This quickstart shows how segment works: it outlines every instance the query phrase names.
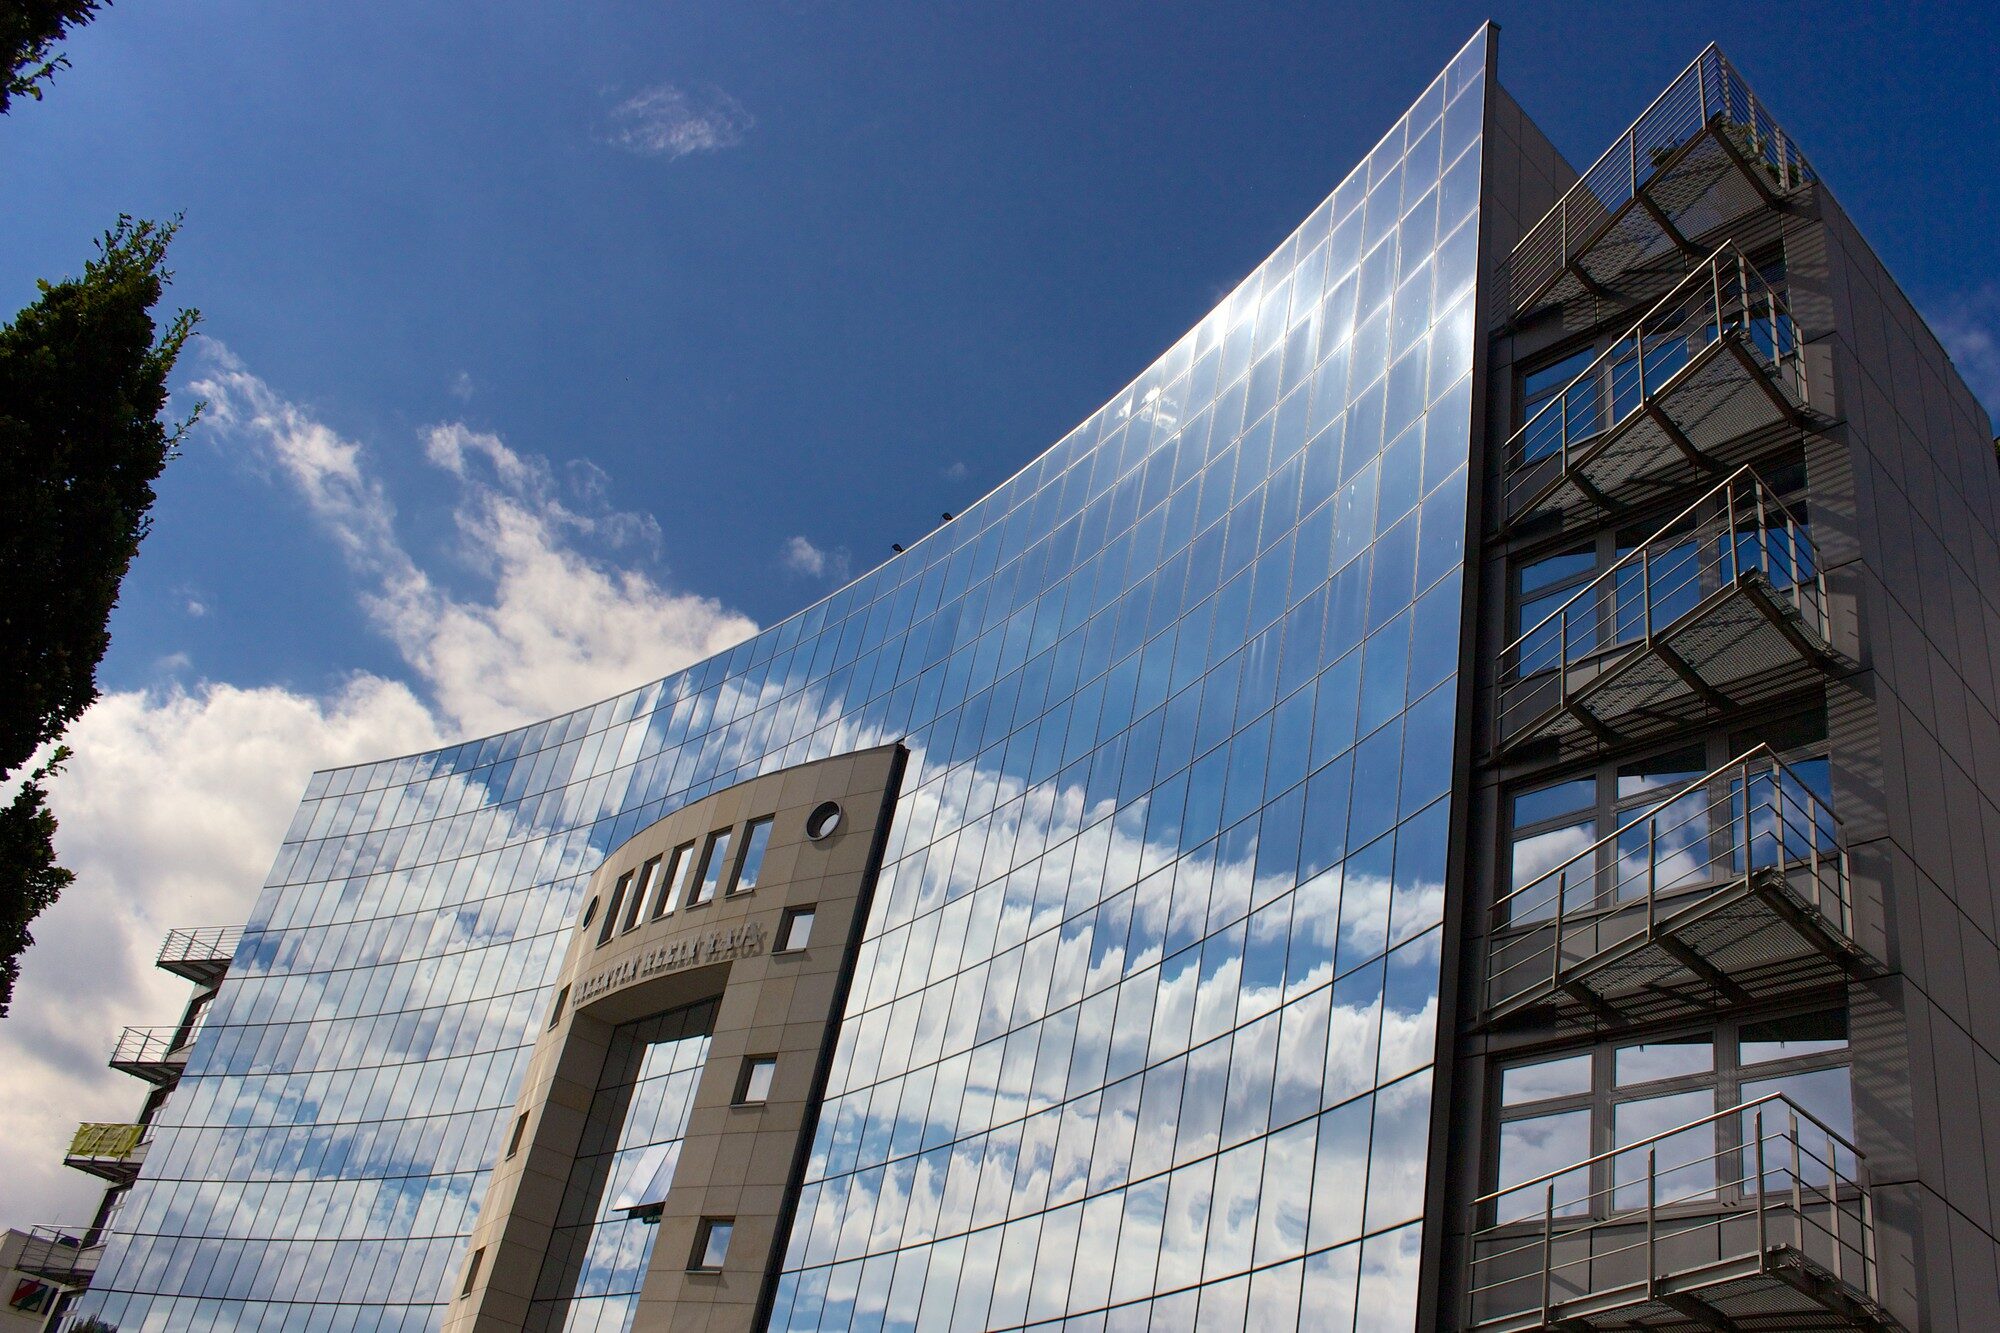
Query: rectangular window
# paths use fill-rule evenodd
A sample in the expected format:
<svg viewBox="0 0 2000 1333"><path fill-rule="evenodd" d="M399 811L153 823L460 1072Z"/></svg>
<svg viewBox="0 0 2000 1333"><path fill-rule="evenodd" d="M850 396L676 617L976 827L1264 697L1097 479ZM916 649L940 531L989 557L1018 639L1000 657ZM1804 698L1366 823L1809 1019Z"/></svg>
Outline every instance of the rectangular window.
<svg viewBox="0 0 2000 1333"><path fill-rule="evenodd" d="M733 1218L702 1218L698 1227L695 1244L689 1263L689 1271L706 1272L720 1271L724 1265L733 1229Z"/></svg>
<svg viewBox="0 0 2000 1333"><path fill-rule="evenodd" d="M768 816L750 822L746 827L744 843L728 893L748 893L757 886L770 837L773 818Z"/></svg>
<svg viewBox="0 0 2000 1333"><path fill-rule="evenodd" d="M1566 439L1571 447L1595 434L1601 427L1602 396L1596 379L1576 384L1574 391L1566 392L1595 358L1595 349L1587 347L1522 377L1522 421L1531 425L1523 437L1520 463L1532 462L1560 453Z"/></svg>
<svg viewBox="0 0 2000 1333"><path fill-rule="evenodd" d="M528 1113L523 1113L518 1117L513 1129L506 1154L507 1159L511 1159L516 1156L522 1143L529 1118Z"/></svg>
<svg viewBox="0 0 2000 1333"><path fill-rule="evenodd" d="M550 1030L554 1029L562 1019L570 989L566 984L559 992L552 1007L551 1014L547 1025Z"/></svg>
<svg viewBox="0 0 2000 1333"><path fill-rule="evenodd" d="M604 914L596 944L601 947L609 941L617 924L621 908L630 890L634 874L628 871L618 878L608 907Z"/></svg>
<svg viewBox="0 0 2000 1333"><path fill-rule="evenodd" d="M1597 841L1597 823L1595 815L1596 783L1590 778L1559 783L1516 795L1512 805L1511 892L1508 902L1508 918L1517 923L1554 917L1559 898L1568 912L1588 908L1596 895L1596 864L1593 858L1581 856Z"/></svg>
<svg viewBox="0 0 2000 1333"><path fill-rule="evenodd" d="M804 949L808 945L815 917L815 908L808 906L788 909L781 918L776 949L779 953Z"/></svg>
<svg viewBox="0 0 2000 1333"><path fill-rule="evenodd" d="M691 907L708 903L717 896L728 861L732 830L725 829L710 833L687 905Z"/></svg>
<svg viewBox="0 0 2000 1333"><path fill-rule="evenodd" d="M776 1056L753 1056L745 1059L733 1102L737 1105L755 1105L764 1103L768 1100L775 1073Z"/></svg>
<svg viewBox="0 0 2000 1333"><path fill-rule="evenodd" d="M468 1263L466 1273L459 1295L462 1298L470 1295L476 1285L484 1255L484 1246L474 1251Z"/></svg>
<svg viewBox="0 0 2000 1333"><path fill-rule="evenodd" d="M656 856L646 861L641 868L636 886L631 895L623 930L628 931L635 928L640 922L642 911L648 898L655 888L662 859Z"/></svg>
<svg viewBox="0 0 2000 1333"><path fill-rule="evenodd" d="M690 841L673 849L667 864L666 872L660 879L651 914L652 919L657 920L672 914L680 902L684 880L693 858L694 843Z"/></svg>

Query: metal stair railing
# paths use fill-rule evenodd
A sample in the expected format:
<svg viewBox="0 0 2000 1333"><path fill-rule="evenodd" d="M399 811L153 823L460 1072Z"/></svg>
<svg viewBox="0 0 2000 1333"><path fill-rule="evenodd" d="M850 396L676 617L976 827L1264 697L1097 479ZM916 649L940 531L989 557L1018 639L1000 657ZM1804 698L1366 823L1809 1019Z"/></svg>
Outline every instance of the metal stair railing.
<svg viewBox="0 0 2000 1333"><path fill-rule="evenodd" d="M1503 895L1491 905L1489 931L1497 949L1507 947L1506 962L1488 977L1488 1008L1499 1009L1538 991L1552 991L1563 984L1565 971L1641 935L1651 935L1664 914L1755 873L1773 871L1842 939L1852 940L1853 914L1845 840L1840 819L1805 779L1766 745L1759 745L1699 778L1678 786L1607 835Z"/></svg>
<svg viewBox="0 0 2000 1333"><path fill-rule="evenodd" d="M1516 313L1532 307L1576 257L1594 241L1606 223L1640 198L1642 189L1676 150L1717 122L1740 154L1765 171L1777 193L1786 193L1817 177L1788 135L1716 44L1711 43L1667 86L1514 247L1507 266Z"/></svg>
<svg viewBox="0 0 2000 1333"><path fill-rule="evenodd" d="M1502 651L1500 734L1510 736L1518 729L1522 707L1548 708L1544 691L1530 691L1508 701L1508 688L1545 672L1557 673L1554 706L1567 709L1578 693L1620 660L1653 647L1657 639L1712 594L1755 574L1823 640L1827 631L1823 578L1807 524L1785 505L1750 465L1739 468L1519 636Z"/></svg>
<svg viewBox="0 0 2000 1333"><path fill-rule="evenodd" d="M1622 1297L1642 1303L1668 1281L1690 1276L1686 1256L1701 1251L1718 1274L1747 1259L1761 1268L1781 1249L1801 1257L1871 1303L1879 1298L1873 1203L1866 1181L1866 1158L1847 1138L1783 1093L1773 1093L1485 1194L1474 1202L1470 1297L1470 1326L1551 1327L1563 1320L1564 1307L1585 1299L1601 1309Z"/></svg>
<svg viewBox="0 0 2000 1333"><path fill-rule="evenodd" d="M1785 298L1731 245L1724 246L1684 278L1514 433L1503 448L1510 512L1520 490L1543 487L1572 472L1574 457L1615 427L1648 410L1651 400L1707 349L1726 338L1741 335L1753 356L1776 378L1793 382L1803 400L1803 357L1798 332ZM1521 469L1551 457L1558 459L1554 476Z"/></svg>

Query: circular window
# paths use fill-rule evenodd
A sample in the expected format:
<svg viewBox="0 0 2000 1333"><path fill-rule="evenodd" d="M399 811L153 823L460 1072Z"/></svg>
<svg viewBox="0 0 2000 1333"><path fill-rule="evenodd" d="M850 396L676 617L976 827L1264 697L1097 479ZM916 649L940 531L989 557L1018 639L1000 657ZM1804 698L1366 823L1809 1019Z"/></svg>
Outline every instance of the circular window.
<svg viewBox="0 0 2000 1333"><path fill-rule="evenodd" d="M815 807L807 817L805 830L809 839L815 841L823 840L833 834L841 825L843 814L842 808L837 802L828 800Z"/></svg>

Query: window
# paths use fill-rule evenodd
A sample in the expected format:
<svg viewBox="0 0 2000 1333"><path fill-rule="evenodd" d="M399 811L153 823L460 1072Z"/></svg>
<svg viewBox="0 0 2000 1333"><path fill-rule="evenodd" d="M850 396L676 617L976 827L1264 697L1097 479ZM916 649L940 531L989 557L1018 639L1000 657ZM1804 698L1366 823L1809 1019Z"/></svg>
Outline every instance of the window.
<svg viewBox="0 0 2000 1333"><path fill-rule="evenodd" d="M707 904L717 896L728 860L732 830L725 829L710 833L687 905L691 907Z"/></svg>
<svg viewBox="0 0 2000 1333"><path fill-rule="evenodd" d="M1597 841L1597 784L1591 777L1548 785L1517 794L1512 800L1511 893L1507 918L1515 923L1554 917L1560 899L1566 912L1587 908L1594 897L1596 867L1593 858L1579 856Z"/></svg>
<svg viewBox="0 0 2000 1333"><path fill-rule="evenodd" d="M559 1024L563 1015L570 989L567 985L561 988L554 1002L547 1027L552 1030Z"/></svg>
<svg viewBox="0 0 2000 1333"><path fill-rule="evenodd" d="M737 1105L755 1105L764 1103L768 1100L774 1077L776 1061L776 1056L753 1056L745 1059L739 1078L733 1103Z"/></svg>
<svg viewBox="0 0 2000 1333"><path fill-rule="evenodd" d="M580 925L586 928L592 923L596 916L600 903L597 897L593 896L586 906Z"/></svg>
<svg viewBox="0 0 2000 1333"><path fill-rule="evenodd" d="M1780 1093L1841 1137L1851 1137L1846 1012L1833 1009L1739 1022L1630 1042L1607 1042L1574 1054L1519 1063L1500 1070L1498 1127L1493 1147L1496 1188L1525 1187L1499 1198L1496 1221L1584 1215L1640 1207L1647 1202L1647 1163L1651 1153L1655 1199L1662 1204L1701 1204L1738 1197L1756 1171L1748 1159L1756 1134L1754 1111L1731 1117L1720 1113ZM1787 1134L1791 1116L1782 1110L1762 1112L1766 1143ZM1601 1153L1615 1153L1592 1168L1564 1169ZM1834 1149L1841 1171L1853 1172L1843 1150ZM1803 1146L1820 1131L1801 1129ZM1615 1149L1645 1144L1645 1149L1617 1154Z"/></svg>
<svg viewBox="0 0 2000 1333"><path fill-rule="evenodd" d="M661 857L653 857L646 861L641 868L636 886L630 897L623 930L630 931L639 924L643 907L656 882L661 862Z"/></svg>
<svg viewBox="0 0 2000 1333"><path fill-rule="evenodd" d="M462 1298L469 1296L475 1287L483 1260L484 1246L474 1251L468 1263L464 1280L459 1295Z"/></svg>
<svg viewBox="0 0 2000 1333"><path fill-rule="evenodd" d="M609 904L604 916L596 943L600 948L609 941L617 924L621 906L624 902L632 885L633 873L629 871L618 878Z"/></svg>
<svg viewBox="0 0 2000 1333"><path fill-rule="evenodd" d="M776 948L777 953L805 949L809 942L815 915L814 906L787 909L781 919Z"/></svg>
<svg viewBox="0 0 2000 1333"><path fill-rule="evenodd" d="M1597 575L1598 557L1593 547L1583 547L1520 563L1514 569L1515 634L1522 637L1513 670L1524 678L1590 654L1596 647L1596 611L1593 598L1569 604L1576 593Z"/></svg>
<svg viewBox="0 0 2000 1333"><path fill-rule="evenodd" d="M749 893L757 886L770 837L773 819L767 816L750 822L746 827L744 842L728 893Z"/></svg>
<svg viewBox="0 0 2000 1333"><path fill-rule="evenodd" d="M512 1131L506 1155L507 1160L516 1156L522 1143L529 1118L529 1113L522 1113L517 1119Z"/></svg>
<svg viewBox="0 0 2000 1333"><path fill-rule="evenodd" d="M698 1226L695 1243L689 1264L689 1271L706 1272L720 1271L725 1263L729 1244L733 1230L733 1218L702 1218Z"/></svg>
<svg viewBox="0 0 2000 1333"><path fill-rule="evenodd" d="M691 864L695 844L691 840L673 849L664 875L660 878L651 913L652 919L657 920L673 913L682 895L683 881Z"/></svg>
<svg viewBox="0 0 2000 1333"><path fill-rule="evenodd" d="M1559 453L1566 433L1572 446L1599 430L1600 394L1596 378L1577 384L1573 392L1563 393L1595 359L1595 348L1587 347L1524 375L1522 382L1522 422L1529 427L1523 436L1520 463L1530 463ZM1550 409L1538 420L1545 407Z"/></svg>

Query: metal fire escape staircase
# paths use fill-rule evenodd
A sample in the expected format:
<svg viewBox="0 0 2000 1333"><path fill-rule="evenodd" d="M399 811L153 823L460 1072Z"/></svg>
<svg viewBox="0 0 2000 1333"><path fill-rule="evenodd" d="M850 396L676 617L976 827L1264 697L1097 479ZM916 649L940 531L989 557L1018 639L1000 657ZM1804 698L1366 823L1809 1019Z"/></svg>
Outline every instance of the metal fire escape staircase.
<svg viewBox="0 0 2000 1333"><path fill-rule="evenodd" d="M1840 823L1821 794L1766 747L1759 746L1713 772L1667 792L1658 802L1592 845L1529 877L1494 903L1489 930L1492 952L1485 1001L1489 1024L1525 1017L1566 1027L1611 1027L1711 1015L1734 1006L1836 984L1872 970L1854 939L1845 843Z"/></svg>
<svg viewBox="0 0 2000 1333"><path fill-rule="evenodd" d="M1713 238L1740 220L1782 202L1817 179L1809 164L1718 47L1712 44L1681 73L1516 246L1505 267L1510 306L1517 319L1551 305L1583 305L1586 323L1672 287L1689 266L1713 250Z"/></svg>

